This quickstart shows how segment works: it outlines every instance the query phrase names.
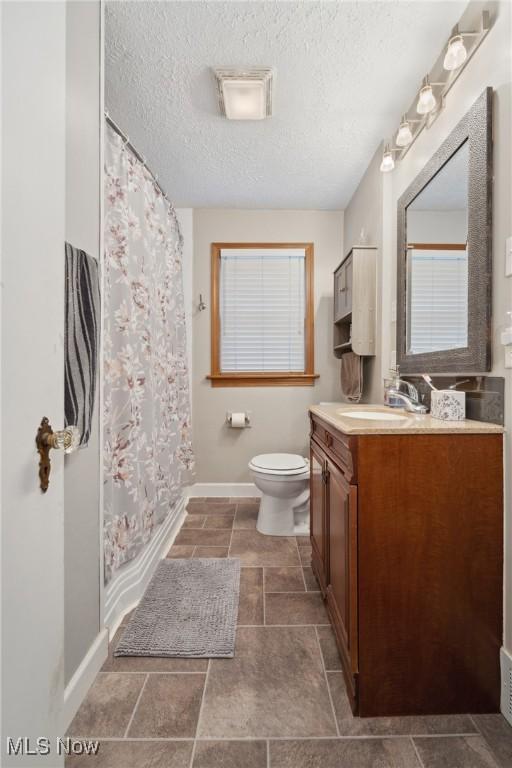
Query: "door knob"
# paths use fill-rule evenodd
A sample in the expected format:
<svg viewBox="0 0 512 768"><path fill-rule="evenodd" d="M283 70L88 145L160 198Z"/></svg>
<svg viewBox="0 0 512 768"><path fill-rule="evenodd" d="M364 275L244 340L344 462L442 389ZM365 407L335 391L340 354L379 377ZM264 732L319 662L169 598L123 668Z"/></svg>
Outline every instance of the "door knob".
<svg viewBox="0 0 512 768"><path fill-rule="evenodd" d="M50 457L50 449L61 449L67 454L71 453L77 449L80 443L81 435L79 429L75 426L70 426L58 431L53 431L47 417L43 417L36 436L36 445L40 457L39 470L40 487L43 493L48 489L51 466Z"/></svg>

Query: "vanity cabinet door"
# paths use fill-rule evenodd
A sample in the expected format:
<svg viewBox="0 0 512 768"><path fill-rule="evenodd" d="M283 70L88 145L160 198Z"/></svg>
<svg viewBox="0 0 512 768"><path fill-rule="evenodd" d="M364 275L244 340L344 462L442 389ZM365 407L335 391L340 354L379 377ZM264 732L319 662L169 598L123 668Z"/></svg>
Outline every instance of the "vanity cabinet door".
<svg viewBox="0 0 512 768"><path fill-rule="evenodd" d="M341 653L346 675L355 675L358 670L357 601L357 487L349 484L343 472L332 461L327 461L327 479L326 498L328 525L329 573L327 595L328 604Z"/></svg>
<svg viewBox="0 0 512 768"><path fill-rule="evenodd" d="M312 565L324 595L327 584L327 561L328 555L327 548L326 525L325 490L325 478L326 458L324 453L312 441L311 445L310 470L310 533L312 548Z"/></svg>

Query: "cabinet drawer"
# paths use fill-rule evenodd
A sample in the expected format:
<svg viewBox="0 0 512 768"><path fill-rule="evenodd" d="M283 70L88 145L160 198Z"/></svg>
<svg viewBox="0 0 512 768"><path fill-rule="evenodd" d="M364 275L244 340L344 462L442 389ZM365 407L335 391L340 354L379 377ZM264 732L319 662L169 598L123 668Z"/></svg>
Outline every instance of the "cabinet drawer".
<svg viewBox="0 0 512 768"><path fill-rule="evenodd" d="M353 457L350 444L348 437L343 437L338 433L333 434L329 432L327 434L327 444L331 454L337 459L342 468L349 477L354 476L354 466Z"/></svg>
<svg viewBox="0 0 512 768"><path fill-rule="evenodd" d="M314 418L311 421L311 436L314 436L317 442L321 444L322 447L327 447L327 436L328 432L322 424Z"/></svg>
<svg viewBox="0 0 512 768"><path fill-rule="evenodd" d="M326 452L329 458L336 462L351 482L355 482L356 473L355 450L355 441L342 433L331 428L314 416L311 419L311 435L315 440Z"/></svg>

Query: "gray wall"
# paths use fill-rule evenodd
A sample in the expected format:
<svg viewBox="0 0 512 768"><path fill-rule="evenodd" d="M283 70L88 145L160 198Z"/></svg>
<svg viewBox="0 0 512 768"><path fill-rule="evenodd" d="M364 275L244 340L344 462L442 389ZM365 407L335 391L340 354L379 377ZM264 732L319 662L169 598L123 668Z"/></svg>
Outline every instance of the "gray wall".
<svg viewBox="0 0 512 768"><path fill-rule="evenodd" d="M324 400L340 400L339 365L332 352L332 313L333 271L343 256L343 211L333 211L194 209L194 302L202 294L208 306L208 311L193 313L193 423L197 468L196 482L246 482L250 480L246 464L255 454L280 451L308 454L308 405ZM315 320L315 368L320 377L314 387L246 387L212 388L206 377L210 371L210 245L214 241L233 242L314 242ZM243 431L225 427L225 411L247 411L252 411L252 427Z"/></svg>
<svg viewBox="0 0 512 768"><path fill-rule="evenodd" d="M383 188L385 179L379 169L381 158L381 148L379 148L372 159L361 181L345 211L344 224L344 250L346 255L354 245L361 243L361 234L364 229L365 244L377 246L376 317L376 355L365 359L364 364L364 385L362 401L368 403L382 402L383 394L383 377L381 347L382 305L381 301L382 293L383 215Z"/></svg>
<svg viewBox="0 0 512 768"><path fill-rule="evenodd" d="M504 376L506 384L505 417L507 432L505 439L505 526L508 531L512 523L510 458L511 454L512 412L512 371L504 367L504 349L500 342L500 335L506 324L506 311L512 308L512 278L504 278L505 239L512 234L511 163L510 135L512 130L511 109L511 48L510 44L511 6L506 1L493 5L494 24L488 36L447 96L446 107L431 128L423 132L402 162L389 174L380 174L375 157L345 213L346 232L353 232L355 237L362 224L371 235L376 211L382 209L382 253L381 358L383 370L387 370L392 352L396 347L396 326L392 319L391 306L396 297L396 208L398 199L487 86L495 88L494 107L493 263L493 375ZM505 535L505 647L512 652L512 536ZM465 28L475 28L479 22L478 16L479 4L470 3L461 26Z"/></svg>
<svg viewBox="0 0 512 768"><path fill-rule="evenodd" d="M67 3L66 27L66 240L98 259L100 237L100 0ZM92 434L88 447L66 457L64 480L65 508L65 682L68 683L96 637L100 627L100 585L99 493L100 467L98 400L97 396Z"/></svg>

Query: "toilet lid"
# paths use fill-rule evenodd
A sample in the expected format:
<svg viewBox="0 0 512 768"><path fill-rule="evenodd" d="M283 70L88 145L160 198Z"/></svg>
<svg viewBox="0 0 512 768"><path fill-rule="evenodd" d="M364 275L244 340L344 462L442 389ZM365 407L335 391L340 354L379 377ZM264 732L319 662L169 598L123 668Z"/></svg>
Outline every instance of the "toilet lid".
<svg viewBox="0 0 512 768"><path fill-rule="evenodd" d="M299 455L283 453L274 453L272 454L265 454L254 457L251 462L253 466L268 470L279 471L283 471L305 469L307 466L305 459Z"/></svg>

